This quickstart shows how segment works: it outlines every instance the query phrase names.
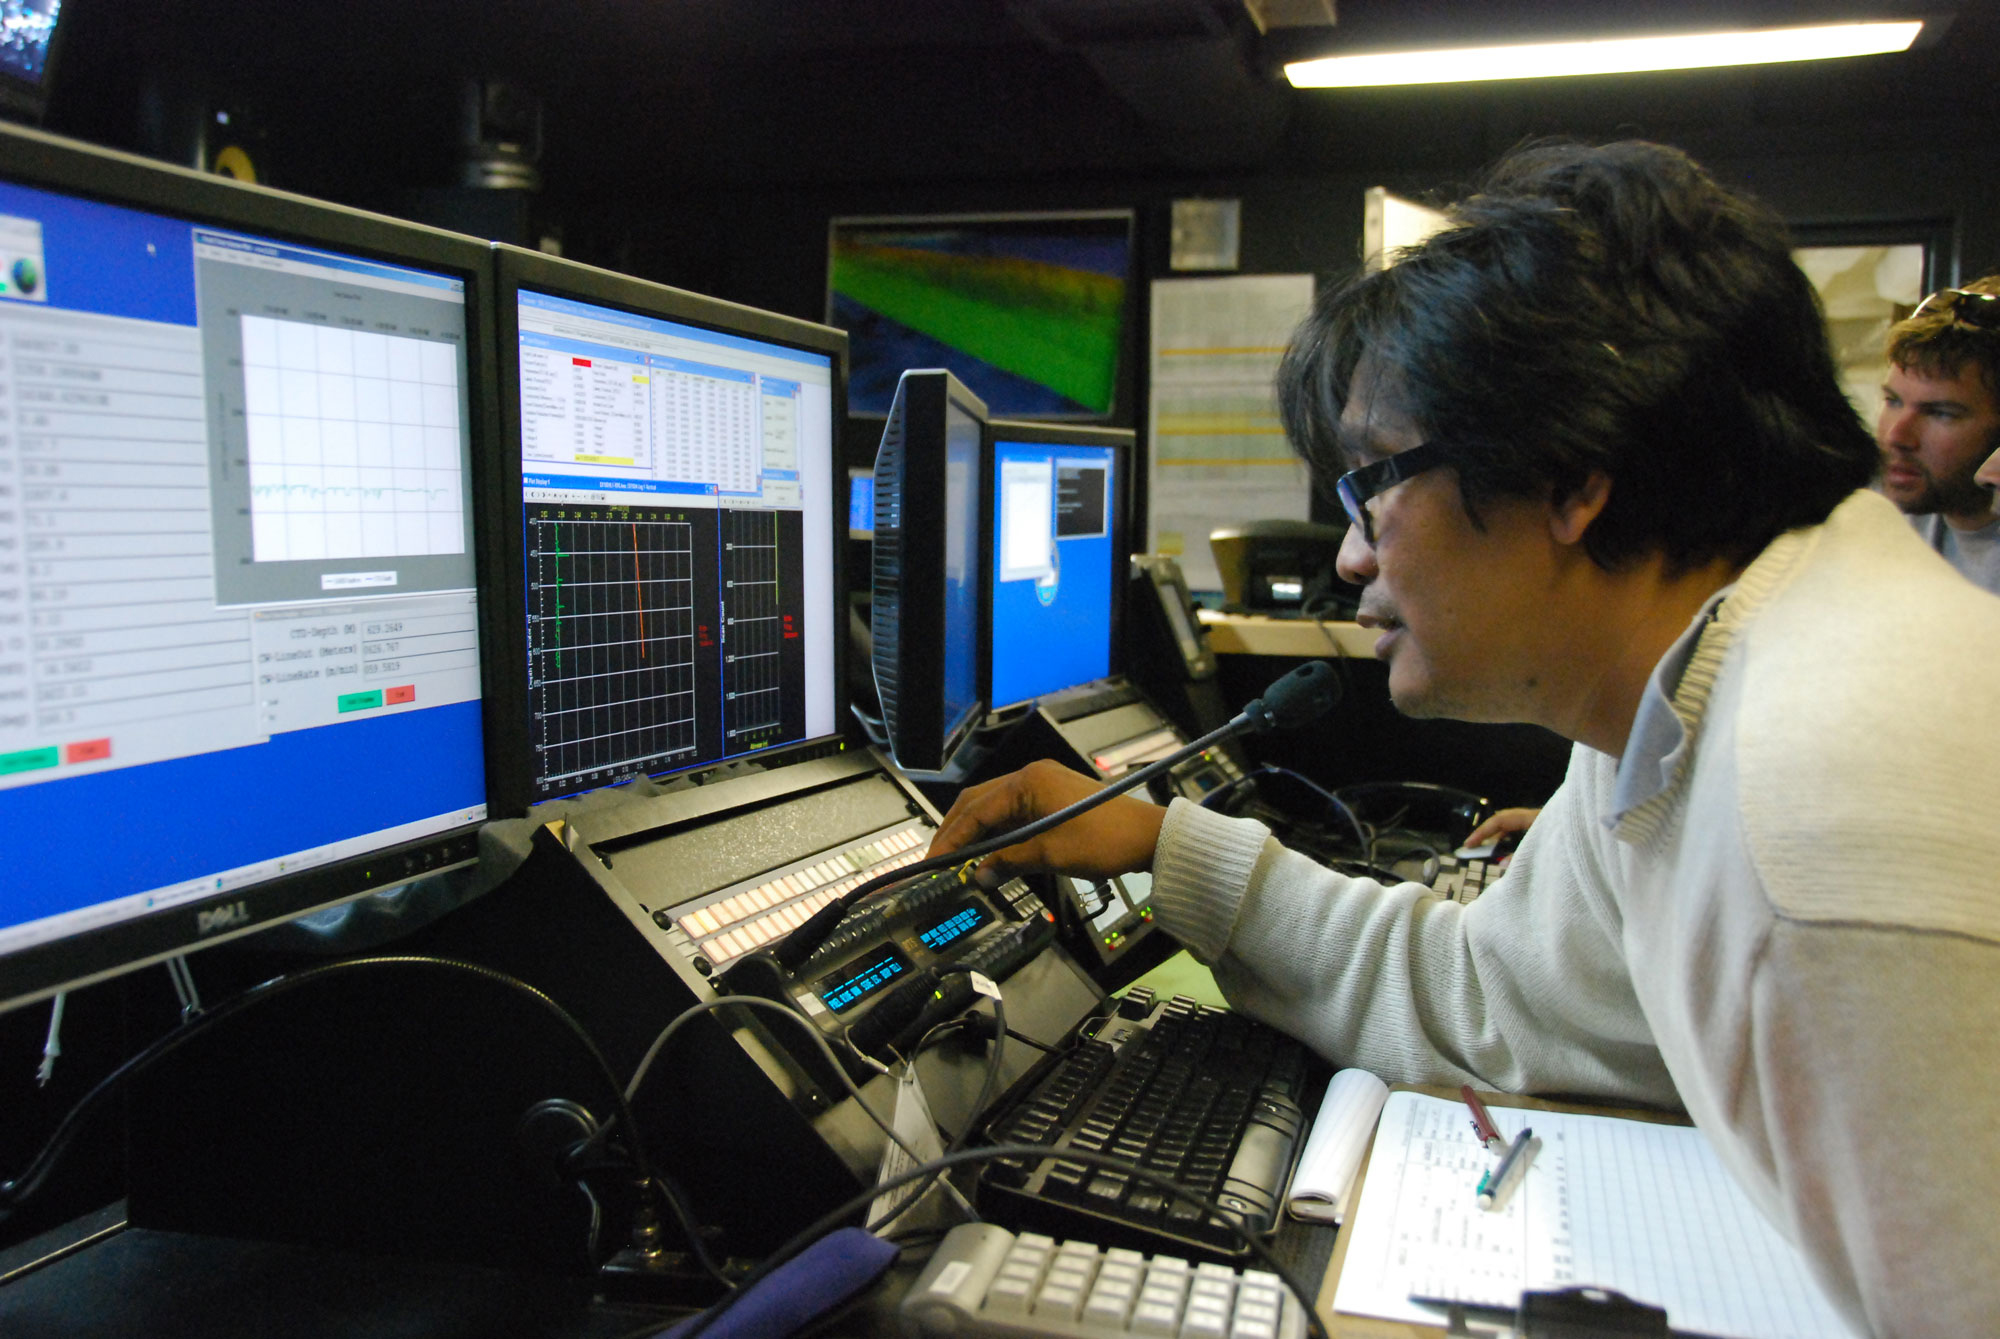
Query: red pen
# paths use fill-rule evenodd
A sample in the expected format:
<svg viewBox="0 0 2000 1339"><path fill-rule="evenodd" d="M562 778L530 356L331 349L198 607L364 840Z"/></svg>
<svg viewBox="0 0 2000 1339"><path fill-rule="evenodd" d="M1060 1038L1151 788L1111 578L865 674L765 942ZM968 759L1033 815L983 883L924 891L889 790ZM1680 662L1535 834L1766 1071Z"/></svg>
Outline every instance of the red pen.
<svg viewBox="0 0 2000 1339"><path fill-rule="evenodd" d="M1461 1095L1471 1112L1473 1128L1480 1141L1492 1154L1503 1154L1507 1148L1507 1143L1494 1124L1485 1106L1470 1085L1461 1085Z"/></svg>

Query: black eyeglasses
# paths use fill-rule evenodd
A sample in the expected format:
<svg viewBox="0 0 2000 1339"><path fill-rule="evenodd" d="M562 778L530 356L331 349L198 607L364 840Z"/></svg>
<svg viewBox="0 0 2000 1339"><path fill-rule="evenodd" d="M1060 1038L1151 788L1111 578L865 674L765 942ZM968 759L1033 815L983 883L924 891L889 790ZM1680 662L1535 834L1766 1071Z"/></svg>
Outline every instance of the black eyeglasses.
<svg viewBox="0 0 2000 1339"><path fill-rule="evenodd" d="M1957 289L1944 289L1927 296L1912 312L1911 320L1931 310L1946 315L1949 319L1972 328L1989 331L2000 330L2000 295Z"/></svg>
<svg viewBox="0 0 2000 1339"><path fill-rule="evenodd" d="M1382 492L1427 470L1447 463L1447 457L1442 446L1435 442L1426 442L1415 447L1353 470L1341 476L1336 483L1336 492L1346 513L1353 524L1359 527L1369 548L1376 546L1371 514L1365 504Z"/></svg>

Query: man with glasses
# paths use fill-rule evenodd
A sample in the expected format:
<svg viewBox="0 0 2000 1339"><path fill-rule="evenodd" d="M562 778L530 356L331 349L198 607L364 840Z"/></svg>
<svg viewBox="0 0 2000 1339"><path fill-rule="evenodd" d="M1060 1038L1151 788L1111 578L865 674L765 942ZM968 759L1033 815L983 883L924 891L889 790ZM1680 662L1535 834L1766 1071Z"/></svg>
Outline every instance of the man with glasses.
<svg viewBox="0 0 2000 1339"><path fill-rule="evenodd" d="M1039 868L1092 876L1150 867L1157 920L1211 967L1233 1006L1296 1034L1332 1060L1391 1078L1682 1107L1751 1197L1803 1253L1859 1333L1990 1333L2000 1292L2000 887L1990 850L2000 774L2000 605L1940 565L1871 484L1878 450L1841 391L1812 287L1792 262L1782 225L1669 148L1630 144L1535 147L1510 156L1440 231L1388 268L1327 291L1294 338L1277 383L1289 437L1352 522L1340 557L1406 714L1541 723L1575 741L1570 770L1499 881L1469 906L1323 869L1272 841L1260 826L1177 801L1165 811L1124 797L987 860L981 877ZM1041 764L963 793L931 848L946 852L1073 800L1091 784L1055 764Z"/></svg>
<svg viewBox="0 0 2000 1339"><path fill-rule="evenodd" d="M1982 482L1980 466L2000 448L2000 276L1991 276L1958 289L1947 289L1931 295L1889 333L1888 364L1877 434L1883 457L1882 491L1909 516L1928 544L1968 578L1990 592L2000 595L2000 523L1991 482Z"/></svg>

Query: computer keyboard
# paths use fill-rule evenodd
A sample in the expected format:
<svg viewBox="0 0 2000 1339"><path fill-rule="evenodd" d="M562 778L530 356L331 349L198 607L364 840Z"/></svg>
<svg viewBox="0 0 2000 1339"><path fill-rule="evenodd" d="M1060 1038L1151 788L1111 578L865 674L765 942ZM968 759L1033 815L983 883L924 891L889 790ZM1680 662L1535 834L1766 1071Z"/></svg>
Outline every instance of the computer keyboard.
<svg viewBox="0 0 2000 1339"><path fill-rule="evenodd" d="M989 1336L1010 1339L1125 1339L1126 1335L1166 1339L1301 1339L1306 1330L1304 1308L1275 1274L1115 1248L1106 1250L1081 1240L1058 1243L1048 1235L1011 1232L988 1223L961 1224L948 1233L900 1305L905 1330L927 1339Z"/></svg>
<svg viewBox="0 0 2000 1339"><path fill-rule="evenodd" d="M1179 996L1161 1003L1145 988L1134 988L1096 1031L1031 1078L1031 1088L984 1127L988 1141L1055 1145L1123 1158L1216 1203L1249 1232L1274 1231L1297 1150L1307 1126L1307 1052L1299 1043L1256 1021ZM1224 1259L1239 1258L1248 1250L1227 1221L1153 1183L1056 1155L1036 1161L1009 1159L987 1164L978 1178L978 1205L983 1216L1018 1229L1084 1237L1116 1246Z"/></svg>
<svg viewBox="0 0 2000 1339"><path fill-rule="evenodd" d="M914 821L874 834L839 851L820 852L783 869L717 891L700 903L676 906L671 915L710 963L719 967L738 956L784 937L832 900L878 874L912 864L925 857L930 829Z"/></svg>
<svg viewBox="0 0 2000 1339"><path fill-rule="evenodd" d="M1438 871L1431 881L1432 890L1448 899L1461 903L1470 903L1479 897L1491 883L1497 880L1505 871L1505 865L1486 859L1465 859L1448 854L1438 858Z"/></svg>

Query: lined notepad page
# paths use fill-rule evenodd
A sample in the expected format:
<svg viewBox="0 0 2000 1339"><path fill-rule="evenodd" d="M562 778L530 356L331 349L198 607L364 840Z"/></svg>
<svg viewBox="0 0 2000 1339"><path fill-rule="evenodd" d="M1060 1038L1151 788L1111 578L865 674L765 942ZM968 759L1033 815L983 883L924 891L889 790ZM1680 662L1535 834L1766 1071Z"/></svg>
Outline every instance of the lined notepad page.
<svg viewBox="0 0 2000 1339"><path fill-rule="evenodd" d="M1801 1253L1770 1226L1728 1175L1703 1135L1695 1129L1607 1117L1491 1107L1495 1122L1509 1139L1529 1125L1544 1147L1501 1212L1482 1211L1473 1199L1477 1181L1494 1160L1478 1143L1463 1104L1403 1090L1391 1094L1382 1114L1358 1207L1343 1230L1352 1233L1333 1304L1336 1311L1437 1325L1441 1316L1407 1301L1413 1293L1512 1309L1523 1291L1593 1284L1666 1308L1673 1328L1738 1339L1820 1339L1853 1334L1812 1281Z"/></svg>

